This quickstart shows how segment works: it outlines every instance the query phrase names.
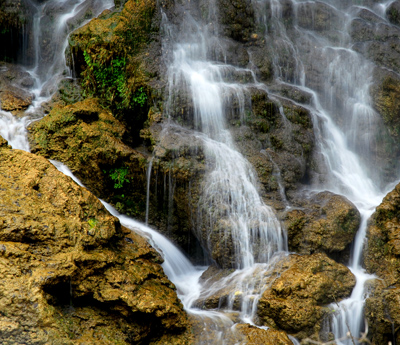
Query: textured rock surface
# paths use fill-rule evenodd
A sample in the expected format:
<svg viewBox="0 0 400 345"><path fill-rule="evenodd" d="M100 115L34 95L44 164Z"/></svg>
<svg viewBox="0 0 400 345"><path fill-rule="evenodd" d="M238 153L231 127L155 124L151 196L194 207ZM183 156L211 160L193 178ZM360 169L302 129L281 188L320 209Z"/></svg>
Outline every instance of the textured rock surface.
<svg viewBox="0 0 400 345"><path fill-rule="evenodd" d="M364 259L367 268L369 272L378 274L382 278L383 278L388 286L396 284L400 281L400 224L399 220L400 210L400 185L397 185L393 191L386 195L381 204L377 207L375 212L371 218L367 232L368 244Z"/></svg>
<svg viewBox="0 0 400 345"><path fill-rule="evenodd" d="M87 99L83 101L63 107L54 107L48 116L33 124L30 128L31 151L51 159L57 160L65 163L88 188L99 197L112 201L112 194L119 192L110 186L111 182L107 172L113 167L128 166L131 170L129 177L133 175L141 182L131 181L140 192L145 194L144 181L140 179L145 167L145 158L141 154L124 144L122 140L126 132L125 126L112 116L111 112L102 108L97 99Z"/></svg>
<svg viewBox="0 0 400 345"><path fill-rule="evenodd" d="M341 252L352 242L360 224L360 214L356 207L348 200L345 197L328 192L321 192L312 197L309 201L308 207L301 209L294 209L287 212L285 222L288 233L288 242L290 250L303 254L309 254L319 252L331 253L336 252Z"/></svg>
<svg viewBox="0 0 400 345"><path fill-rule="evenodd" d="M29 87L33 85L33 79L28 72L24 71L21 67L7 63L0 63L0 108L5 111L9 111L15 114L19 114L21 111L26 109L32 103L33 95L28 92L23 88Z"/></svg>
<svg viewBox="0 0 400 345"><path fill-rule="evenodd" d="M348 268L330 259L324 254L314 254L305 256L291 255L281 269L287 268L264 292L258 303L258 315L261 324L276 328L282 329L301 338L320 331L322 318L329 313L329 309L323 307L349 296L355 284L355 278Z"/></svg>
<svg viewBox="0 0 400 345"><path fill-rule="evenodd" d="M158 253L142 238L121 226L116 218L110 215L101 204L91 193L75 184L72 180L59 172L46 159L21 151L7 149L2 140L0 151L0 281L1 289L0 342L6 344L128 344L144 342L153 344L188 344L191 337L186 333L188 322L172 285L165 276L160 265L161 259Z"/></svg>
<svg viewBox="0 0 400 345"><path fill-rule="evenodd" d="M393 335L393 329L397 330L400 326L400 311L399 307L400 297L400 185L397 185L394 190L387 194L382 202L377 208L370 220L367 232L367 247L364 253L364 261L368 272L376 274L379 278L370 285L370 296L367 300L366 305L366 314L368 322L371 328L372 342L374 345L386 343L389 341L396 343L400 341L400 335L395 331Z"/></svg>

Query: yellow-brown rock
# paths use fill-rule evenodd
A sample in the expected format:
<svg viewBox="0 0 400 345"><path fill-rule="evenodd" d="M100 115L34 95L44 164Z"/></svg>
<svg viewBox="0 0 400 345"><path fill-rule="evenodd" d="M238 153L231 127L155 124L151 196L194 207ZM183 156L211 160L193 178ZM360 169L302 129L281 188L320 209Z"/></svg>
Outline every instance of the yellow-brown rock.
<svg viewBox="0 0 400 345"><path fill-rule="evenodd" d="M215 318L211 318L201 314L194 314L190 317L192 322L194 335L196 340L194 343L199 345L221 343L217 340L223 339L223 345L294 345L288 337L285 332L276 330L257 327L249 324L237 323L233 326L225 320L225 322L221 319ZM232 322L238 322L235 318L237 315L231 314L233 315L226 314L227 318L232 318Z"/></svg>
<svg viewBox="0 0 400 345"><path fill-rule="evenodd" d="M342 251L352 242L360 224L360 214L356 207L345 197L328 192L321 192L316 195L310 200L309 207L301 209L294 209L289 211L286 216L285 223L288 233L289 249L302 254L309 254L319 252L329 253Z"/></svg>
<svg viewBox="0 0 400 345"><path fill-rule="evenodd" d="M239 344L256 345L261 345L259 344L268 345L293 345L292 341L288 337L284 332L271 329L266 330L247 324L241 324L235 327L236 330L244 335L244 341Z"/></svg>
<svg viewBox="0 0 400 345"><path fill-rule="evenodd" d="M272 327L282 329L292 334L300 332L309 335L320 330L322 317L329 311L323 306L349 296L355 284L355 278L348 268L328 258L325 254L318 254L301 256L295 255L289 256L288 261L284 266L288 267L264 292L258 304L258 315L262 324Z"/></svg>
<svg viewBox="0 0 400 345"><path fill-rule="evenodd" d="M45 159L20 150L11 150L2 145L0 149L0 337L1 344L131 344L135 343L158 344L190 344L190 336L187 332L188 321L171 283L164 274L160 265L161 257L144 239L121 226L117 218L111 216L92 194L61 173Z"/></svg>
<svg viewBox="0 0 400 345"><path fill-rule="evenodd" d="M84 101L62 107L54 107L49 115L45 117L31 127L31 134L30 139L32 152L60 161L67 165L74 173L93 193L102 198L108 198L113 191L107 188L107 176L104 172L112 167L129 166L131 173L140 179L141 175L145 175L141 162L146 162L143 156L122 142L122 138L126 130L122 123L113 117L110 111L104 110L96 99L89 98ZM144 194L144 181L140 181L134 186L142 186Z"/></svg>
<svg viewBox="0 0 400 345"><path fill-rule="evenodd" d="M366 315L372 336L371 340L373 345L384 344L389 342L396 343L400 342L400 336L396 330L400 327L400 218L400 183L391 192L387 194L370 219L367 231L367 247L364 253L364 261L368 272L376 274L378 278L370 287L369 297L366 302Z"/></svg>
<svg viewBox="0 0 400 345"><path fill-rule="evenodd" d="M0 99L1 109L7 111L18 111L23 110L27 108L31 105L32 101L32 97L29 95L24 94L21 92L18 94L14 92L10 91L3 91L5 92L0 92Z"/></svg>

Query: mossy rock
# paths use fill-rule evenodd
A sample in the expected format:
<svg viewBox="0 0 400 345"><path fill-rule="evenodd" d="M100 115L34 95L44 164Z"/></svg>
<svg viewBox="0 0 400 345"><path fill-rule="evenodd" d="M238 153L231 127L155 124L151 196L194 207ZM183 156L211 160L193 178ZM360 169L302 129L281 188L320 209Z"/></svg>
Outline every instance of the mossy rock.
<svg viewBox="0 0 400 345"><path fill-rule="evenodd" d="M114 118L110 111L101 107L97 99L87 99L83 101L62 107L56 105L47 116L30 126L30 140L32 152L62 162L67 165L78 178L97 196L112 201L114 195L118 194L121 190L115 190L114 183L110 177L111 169L127 167L131 184L125 184L123 193L134 200L138 193L144 198L145 194L145 176L146 160L143 155L124 144L123 139L126 133L125 127L121 122Z"/></svg>
<svg viewBox="0 0 400 345"><path fill-rule="evenodd" d="M347 267L330 259L323 253L303 256L292 255L288 258L287 269L266 289L259 301L257 314L261 323L270 327L282 329L292 334L297 334L301 337L308 336L319 332L322 328L323 317L329 312L325 306L330 303L336 302L350 295L356 281L354 276Z"/></svg>
<svg viewBox="0 0 400 345"><path fill-rule="evenodd" d="M285 218L285 223L288 233L289 250L304 254L309 254L319 252L324 252L330 255L335 255L344 251L353 240L361 221L360 214L356 207L348 200L345 197L328 192L321 192L310 199L308 208L296 209L288 211Z"/></svg>
<svg viewBox="0 0 400 345"><path fill-rule="evenodd" d="M140 236L122 227L117 218L110 215L98 199L60 172L44 158L22 151L0 147L0 197L2 201L0 208L0 281L1 288L0 342L20 344L93 344L97 343L125 345L135 343L162 344L190 344L192 340L189 324L181 304L176 295L173 284L167 279L160 264L162 260L159 254Z"/></svg>

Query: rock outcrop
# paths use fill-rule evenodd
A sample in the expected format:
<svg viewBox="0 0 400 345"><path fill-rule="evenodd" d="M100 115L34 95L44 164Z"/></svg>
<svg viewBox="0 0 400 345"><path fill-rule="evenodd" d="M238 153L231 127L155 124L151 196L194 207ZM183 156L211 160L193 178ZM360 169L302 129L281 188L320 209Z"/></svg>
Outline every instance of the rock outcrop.
<svg viewBox="0 0 400 345"><path fill-rule="evenodd" d="M263 293L258 303L258 309L257 313L261 324L274 328L281 329L301 339L312 334L318 333L321 329L323 317L332 312L327 307L329 303L333 303L349 296L355 284L355 278L348 268L330 259L324 254L316 254L303 256L291 255L283 266L284 270Z"/></svg>
<svg viewBox="0 0 400 345"><path fill-rule="evenodd" d="M145 194L144 170L146 166L146 159L143 155L124 144L123 139L126 134L126 127L113 116L111 112L101 107L97 99L89 98L65 107L55 106L48 115L30 127L30 133L31 151L47 158L60 161L67 165L78 178L96 195L109 201L113 201L113 195L118 194L121 188L123 195L127 192L126 188L130 188L130 183L134 184L132 190L137 189L138 194ZM112 173L112 169L129 167L129 173L125 178L130 180L124 185L123 181L112 181L109 175ZM115 182L123 183L120 188L113 188ZM131 181L134 175L138 181Z"/></svg>
<svg viewBox="0 0 400 345"><path fill-rule="evenodd" d="M162 344L189 344L191 340L188 321L174 290L173 284L166 278L160 265L162 258L144 239L131 231L122 227L117 219L109 214L98 200L89 192L61 173L45 159L22 151L9 149L3 139L0 144L0 276L1 293L0 300L0 342L6 344L130 344L135 343Z"/></svg>
<svg viewBox="0 0 400 345"><path fill-rule="evenodd" d="M348 200L345 197L328 192L322 192L313 196L309 201L309 205L301 209L294 209L287 212L285 219L285 223L288 233L288 242L290 250L303 254L310 254L319 252L323 252L329 255L335 255L345 250L348 245L352 242L360 224L360 214L356 207Z"/></svg>
<svg viewBox="0 0 400 345"><path fill-rule="evenodd" d="M254 295L261 294L257 308L258 323L294 335L299 339L318 335L322 328L325 319L333 312L329 304L336 303L350 295L355 283L355 277L346 266L340 264L329 258L324 253L309 255L291 255L278 259L268 267L262 265L251 272L234 272L230 270L221 270L211 266L202 276L202 283L207 287L195 305L200 308L208 309L223 308L233 308L233 310L241 310L243 293L241 289L244 282L254 281Z"/></svg>
<svg viewBox="0 0 400 345"><path fill-rule="evenodd" d="M400 312L399 308L400 296L400 191L400 185L397 185L393 191L386 195L381 204L377 207L375 212L370 219L367 231L367 247L364 253L364 259L367 270L370 273L376 274L379 278L369 285L370 292L366 304L366 315L372 336L372 342L374 345L387 343L391 341L394 343L400 341L400 336L396 331L400 325Z"/></svg>

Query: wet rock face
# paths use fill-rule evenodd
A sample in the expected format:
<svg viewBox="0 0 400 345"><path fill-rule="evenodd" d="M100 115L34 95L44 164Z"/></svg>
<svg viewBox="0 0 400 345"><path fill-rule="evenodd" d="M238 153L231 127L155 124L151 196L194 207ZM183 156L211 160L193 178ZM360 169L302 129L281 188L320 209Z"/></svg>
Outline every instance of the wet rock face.
<svg viewBox="0 0 400 345"><path fill-rule="evenodd" d="M400 230L399 218L400 210L400 185L397 185L394 190L387 195L376 209L375 213L372 215L367 232L368 243L364 258L366 267L369 272L378 274L382 278L383 278L388 286L400 283L400 240L399 242Z"/></svg>
<svg viewBox="0 0 400 345"><path fill-rule="evenodd" d="M231 131L238 149L250 162L256 170L262 187L261 194L267 201L268 205L272 205L277 209L285 208L285 198L290 198L292 193L308 173L311 162L311 155L314 144L314 137L311 116L307 109L284 98L291 94L300 103L309 103L309 95L297 89L277 85L271 88L280 96L272 96L260 89L251 89L252 97L251 110L246 113L246 117L242 123L237 119L231 119ZM284 111L284 115L280 111L280 106Z"/></svg>
<svg viewBox="0 0 400 345"><path fill-rule="evenodd" d="M222 24L224 35L232 38L239 41L248 41L250 37L254 30L255 25L254 18L254 11L252 6L251 1L247 0L218 0L217 2L219 19L219 23Z"/></svg>
<svg viewBox="0 0 400 345"><path fill-rule="evenodd" d="M309 254L317 252L324 252L330 254L341 252L352 242L360 224L360 214L356 207L348 200L345 197L328 192L321 192L310 199L308 207L296 210L290 210L286 215L285 223L288 233L288 238L289 250L304 254Z"/></svg>
<svg viewBox="0 0 400 345"><path fill-rule="evenodd" d="M400 78L394 73L390 73L382 71L377 71L376 75L377 77L377 81L371 89L371 92L375 107L382 117L384 122L387 127L390 134L396 141L400 140L400 102L398 98L400 91Z"/></svg>
<svg viewBox="0 0 400 345"><path fill-rule="evenodd" d="M18 115L25 110L31 105L33 99L33 95L26 91L26 88L33 86L33 78L27 72L22 70L19 66L7 63L0 63L0 107L2 110L11 112L14 114Z"/></svg>
<svg viewBox="0 0 400 345"><path fill-rule="evenodd" d="M338 14L334 8L328 5L321 2L314 2L310 3L301 3L298 5L297 12L298 24L299 26L308 30L322 31L337 30L340 28L341 23L341 19Z"/></svg>
<svg viewBox="0 0 400 345"><path fill-rule="evenodd" d="M388 341L396 342L400 341L400 337L398 332L393 333L393 329L397 330L400 325L399 295L400 283L400 247L399 243L400 233L400 185L397 185L394 190L387 194L370 219L367 231L367 247L364 253L364 261L368 272L376 274L380 279L371 283L369 288L370 292L369 297L366 302L366 315L372 336L372 342L374 345L388 343Z"/></svg>
<svg viewBox="0 0 400 345"><path fill-rule="evenodd" d="M27 29L30 25L32 21L31 13L30 11L32 8L29 1L23 0L3 0L0 4L0 45L2 48L0 52L0 61L11 62L16 62L21 56L21 51L27 48L24 44L26 45L28 40L29 34L26 34Z"/></svg>
<svg viewBox="0 0 400 345"><path fill-rule="evenodd" d="M315 254L308 256L291 255L287 264L287 269L266 289L258 303L258 315L261 323L274 328L278 327L292 334L297 334L301 338L317 332L321 329L321 319L329 313L329 309L323 306L349 296L355 284L355 278L348 268L330 259L325 254Z"/></svg>
<svg viewBox="0 0 400 345"><path fill-rule="evenodd" d="M398 43L400 35L400 28L382 21L383 20L365 8L359 11L358 16L352 21L350 33L354 43L353 49L362 54L369 59L373 61L378 65L386 67L396 72L400 72L400 65L398 61L400 52ZM396 1L392 4L394 8L398 5ZM394 21L395 19L388 16L389 20ZM397 13L394 9L393 13Z"/></svg>
<svg viewBox="0 0 400 345"><path fill-rule="evenodd" d="M391 3L386 10L386 15L390 22L396 25L399 25L400 23L400 1L396 0Z"/></svg>
<svg viewBox="0 0 400 345"><path fill-rule="evenodd" d="M30 129L31 133L30 138L32 152L53 159L64 162L89 189L98 196L111 201L110 194L119 191L112 188L109 174L112 167L120 168L127 166L137 173L136 177L140 180L141 167L139 162L145 158L140 154L122 142L126 130L122 123L113 117L111 113L101 107L97 99L88 99L71 105L54 107L49 115L33 125ZM141 180L138 186L142 185L142 193L146 194Z"/></svg>
<svg viewBox="0 0 400 345"><path fill-rule="evenodd" d="M128 344L144 342L151 344L189 344L190 336L184 334L189 325L172 285L165 276L160 265L161 257L144 239L122 227L117 219L109 214L101 204L91 193L75 184L72 180L56 170L46 159L21 151L7 149L2 141L0 152L0 200L0 278L1 291L0 342L22 344L76 344L81 343Z"/></svg>

